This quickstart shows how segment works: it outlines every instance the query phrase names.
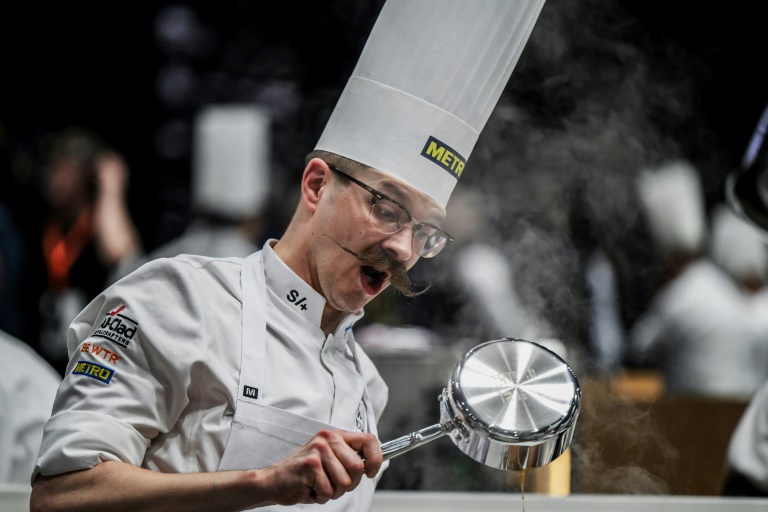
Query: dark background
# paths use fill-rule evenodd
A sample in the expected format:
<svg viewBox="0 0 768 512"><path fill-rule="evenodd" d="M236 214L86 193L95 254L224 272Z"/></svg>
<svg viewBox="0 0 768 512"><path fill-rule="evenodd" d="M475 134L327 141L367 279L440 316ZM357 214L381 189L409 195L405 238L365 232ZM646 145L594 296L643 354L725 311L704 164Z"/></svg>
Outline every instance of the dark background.
<svg viewBox="0 0 768 512"><path fill-rule="evenodd" d="M131 169L130 199L134 218L149 250L179 233L186 220L189 171L189 131L192 117L200 105L209 102L253 101L269 106L276 116L275 125L287 126L275 145L286 150L274 152L278 163L292 164L295 177L302 171L304 153L312 148L305 131L314 135L322 125L318 119L295 114L304 91L343 86L381 3L277 2L266 7L263 2L190 2L186 3L154 2L150 5L71 3L28 3L5 7L0 22L3 81L0 90L0 119L4 161L1 197L19 211L32 214L39 171L39 145L45 134L72 124L96 131L125 156ZM158 34L159 19L172 8L197 31L170 41ZM289 105L283 107L264 91L276 83L290 91ZM173 91L162 98L160 77L170 71L177 78L169 80ZM164 155L159 148L163 134L170 140Z"/></svg>
<svg viewBox="0 0 768 512"><path fill-rule="evenodd" d="M302 110L280 111L278 138L277 170L297 178L305 151L310 150L360 51L382 1L325 0L316 2L203 2L135 4L47 3L26 2L5 6L0 21L1 55L0 122L5 160L1 197L22 213L34 209L23 192L31 193L37 145L42 134L68 124L80 124L98 131L125 155L133 172L130 193L134 216L149 249L181 230L186 202L188 163L183 156L159 157L155 140L159 127L170 120L188 120L196 107L205 102L251 100L270 103L269 96L259 96L269 82L292 83ZM763 21L756 8L746 3L725 7L717 3L616 0L581 2L580 19L560 29L573 32L575 45L596 37L595 27L609 29L644 52L652 69L667 81L691 82L691 109L686 122L672 128L690 156L705 163L715 158L726 161L719 170L709 170L708 189L714 196L726 166L736 164L765 103L766 73L760 69ZM206 33L198 48L164 50L154 29L159 13L171 5L188 7ZM218 85L200 86L169 104L158 99L158 75L172 62L195 72L200 80L218 72ZM575 1L550 0L545 6L534 35L545 28L543 23L552 13L574 8ZM536 91L536 83L522 85L515 73L510 88ZM520 62L536 68L535 56L525 51ZM696 135L708 129L713 139L703 143ZM537 97L541 109L553 109L545 96Z"/></svg>
<svg viewBox="0 0 768 512"><path fill-rule="evenodd" d="M561 339L582 345L588 336L584 283L577 271L592 247L601 245L611 253L618 270L624 321L628 326L643 309L653 291L654 254L637 213L631 182L638 171L678 157L691 161L701 174L708 207L722 201L726 174L736 169L765 103L768 77L762 68L763 22L755 7L686 1L608 0L548 0L509 83L474 150L460 188L477 191L484 197L482 214L494 233L490 241L504 246L514 267L528 279L515 285L527 303L559 325ZM32 231L43 211L39 185L42 167L40 148L47 134L73 124L97 132L125 156L131 172L129 208L148 252L182 232L190 218L190 155L192 120L200 106L214 102L254 102L269 109L273 119L273 192L268 210L267 236L279 236L296 206L292 188L302 174L304 155L312 150L364 44L383 0L326 0L315 2L156 2L152 5L27 3L4 7L0 22L0 172L0 199L8 206L33 247L40 235ZM448 288L442 296L411 299L408 309L387 317L388 300L374 312L395 321L436 325L457 318L451 302L456 290ZM537 247L523 247L517 242L532 228L546 235Z"/></svg>

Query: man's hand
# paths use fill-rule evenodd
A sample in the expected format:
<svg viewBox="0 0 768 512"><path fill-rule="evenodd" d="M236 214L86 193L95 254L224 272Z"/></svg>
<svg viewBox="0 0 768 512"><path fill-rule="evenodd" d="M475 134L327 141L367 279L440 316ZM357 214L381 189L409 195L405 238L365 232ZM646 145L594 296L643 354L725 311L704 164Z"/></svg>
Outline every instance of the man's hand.
<svg viewBox="0 0 768 512"><path fill-rule="evenodd" d="M380 443L374 435L366 433L358 433L340 430L322 430L296 452L279 463L264 470L263 476L274 490L275 502L281 505L292 505L298 503L324 503L340 497L358 486L364 474L370 478L376 477L383 461Z"/></svg>
<svg viewBox="0 0 768 512"><path fill-rule="evenodd" d="M127 185L129 178L129 171L123 158L117 153L113 151L105 151L98 157L96 167L96 177L97 189L100 195L110 200L123 199L126 193Z"/></svg>
<svg viewBox="0 0 768 512"><path fill-rule="evenodd" d="M127 186L129 178L129 170L123 158L117 153L113 151L105 151L98 158L96 168L97 197L95 204L95 226L98 253L104 265L111 269L121 263L138 257L143 251L140 237L131 217L127 201Z"/></svg>

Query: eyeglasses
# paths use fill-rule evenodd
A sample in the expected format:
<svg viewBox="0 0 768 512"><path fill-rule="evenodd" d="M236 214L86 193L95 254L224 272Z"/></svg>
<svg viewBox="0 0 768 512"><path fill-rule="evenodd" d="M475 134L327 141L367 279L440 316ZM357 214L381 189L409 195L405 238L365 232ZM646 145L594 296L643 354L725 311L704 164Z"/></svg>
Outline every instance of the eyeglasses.
<svg viewBox="0 0 768 512"><path fill-rule="evenodd" d="M406 208L393 199L385 195L329 164L328 167L333 171L366 190L372 194L371 207L369 214L369 221L374 228L380 232L387 234L394 234L412 223L412 246L414 251L424 258L430 258L435 256L449 243L454 241L453 237L439 227L426 223L420 223L413 218Z"/></svg>

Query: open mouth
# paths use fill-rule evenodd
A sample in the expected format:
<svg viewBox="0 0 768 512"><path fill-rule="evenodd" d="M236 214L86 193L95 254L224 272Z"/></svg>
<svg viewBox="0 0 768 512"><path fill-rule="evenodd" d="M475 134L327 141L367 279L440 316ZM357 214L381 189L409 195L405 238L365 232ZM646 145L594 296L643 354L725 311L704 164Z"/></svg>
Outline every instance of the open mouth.
<svg viewBox="0 0 768 512"><path fill-rule="evenodd" d="M370 292L377 293L381 288L388 275L386 271L379 270L372 266L366 265L362 267L362 272L364 276L364 280L370 289Z"/></svg>

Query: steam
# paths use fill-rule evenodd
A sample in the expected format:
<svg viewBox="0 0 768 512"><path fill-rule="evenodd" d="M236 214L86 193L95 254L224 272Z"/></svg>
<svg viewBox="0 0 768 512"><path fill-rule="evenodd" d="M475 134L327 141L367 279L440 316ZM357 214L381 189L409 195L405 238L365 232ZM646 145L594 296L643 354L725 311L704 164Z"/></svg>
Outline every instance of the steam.
<svg viewBox="0 0 768 512"><path fill-rule="evenodd" d="M625 308L630 315L641 309L650 292L642 287L653 270L654 258L644 233L635 192L635 178L641 170L673 158L682 158L684 149L673 134L690 122L692 94L684 69L677 71L659 63L676 56L675 66L684 68L678 47L657 45L636 15L624 11L616 1L588 0L584 2L547 2L506 90L479 139L459 187L484 197L481 220L489 226L479 239L502 249L510 264L516 291L532 316L545 319L555 332L547 333L588 354L590 296L583 275L584 263L594 249L601 248L616 266Z"/></svg>
<svg viewBox="0 0 768 512"><path fill-rule="evenodd" d="M616 394L607 386L599 384L589 384L583 391L583 402L572 447L573 453L572 487L576 489L588 489L595 493L650 494L667 494L669 490L666 483L679 457L678 453L660 433L651 416L649 406L632 403ZM643 468L653 467L653 472ZM619 460L623 465L616 465Z"/></svg>
<svg viewBox="0 0 768 512"><path fill-rule="evenodd" d="M706 139L707 134L695 128L691 78L696 70L686 69L684 52L678 47L655 39L637 16L624 10L617 1L589 0L577 2L547 2L505 92L480 137L457 188L483 198L479 219L466 219L468 207L455 206L465 218L452 219L453 205L449 202L447 222L487 227L483 231L475 230L457 244L483 242L501 250L509 265L510 283L527 313L552 329L539 335L562 340L568 350L568 360L578 375L589 375L595 370L591 342L591 299L584 275L585 262L596 249L604 252L615 266L624 322L629 324L653 292L646 286L654 272L655 259L640 217L635 182L638 172L671 159L684 159L691 145ZM609 390L595 386L584 390L584 401L573 447L573 489L593 489L597 492L667 494L664 471L674 465L677 453L659 433L647 409L619 398ZM645 471L649 453L658 460L658 472ZM690 138L681 140L680 132L686 132Z"/></svg>

